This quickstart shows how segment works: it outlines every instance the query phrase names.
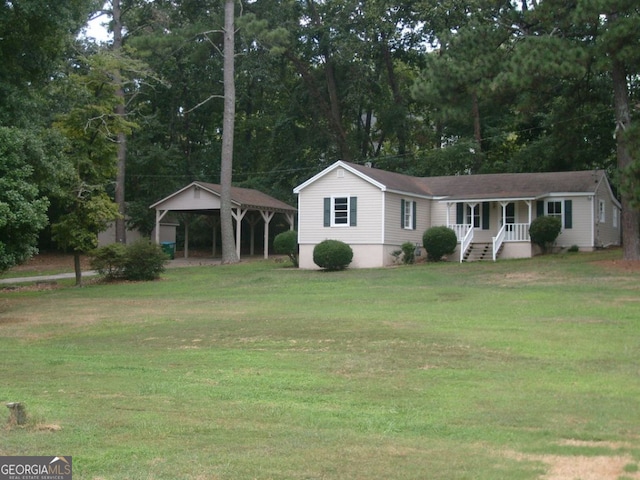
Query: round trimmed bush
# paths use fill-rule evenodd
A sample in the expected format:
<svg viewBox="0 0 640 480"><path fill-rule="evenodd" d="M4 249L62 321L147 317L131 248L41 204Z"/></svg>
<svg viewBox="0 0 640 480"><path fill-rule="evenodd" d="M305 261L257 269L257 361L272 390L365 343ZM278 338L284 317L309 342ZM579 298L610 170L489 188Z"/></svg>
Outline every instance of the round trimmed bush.
<svg viewBox="0 0 640 480"><path fill-rule="evenodd" d="M279 254L286 254L290 259L295 267L298 267L298 250L297 233L294 229L281 233L276 236L273 243L275 252Z"/></svg>
<svg viewBox="0 0 640 480"><path fill-rule="evenodd" d="M161 273L165 270L165 265L169 259L160 246L145 239L141 239L128 246L126 252L126 258L124 264L124 277L129 280L139 281L142 280L154 280L159 278Z"/></svg>
<svg viewBox="0 0 640 480"><path fill-rule="evenodd" d="M427 253L428 259L431 261L440 261L443 256L452 254L455 250L458 242L455 231L445 226L435 226L437 227L432 227L425 231L423 235L423 245Z"/></svg>
<svg viewBox="0 0 640 480"><path fill-rule="evenodd" d="M315 264L326 270L343 270L350 264L353 258L353 252L350 246L341 241L335 240L325 240L315 246L313 252L313 259Z"/></svg>
<svg viewBox="0 0 640 480"><path fill-rule="evenodd" d="M562 226L560 218L548 216L542 216L533 220L529 229L529 234L533 243L538 245L542 248L543 252L547 252L550 247L555 242L561 231Z"/></svg>

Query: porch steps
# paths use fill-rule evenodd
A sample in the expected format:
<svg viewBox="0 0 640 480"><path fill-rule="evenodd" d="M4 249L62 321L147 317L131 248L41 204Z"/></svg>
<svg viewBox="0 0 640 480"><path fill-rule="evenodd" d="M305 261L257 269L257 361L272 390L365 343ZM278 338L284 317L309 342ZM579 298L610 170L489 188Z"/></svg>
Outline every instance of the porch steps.
<svg viewBox="0 0 640 480"><path fill-rule="evenodd" d="M492 261L492 245L488 243L472 243L466 252L462 260L466 262L481 261ZM502 245L497 253L498 258L502 250Z"/></svg>

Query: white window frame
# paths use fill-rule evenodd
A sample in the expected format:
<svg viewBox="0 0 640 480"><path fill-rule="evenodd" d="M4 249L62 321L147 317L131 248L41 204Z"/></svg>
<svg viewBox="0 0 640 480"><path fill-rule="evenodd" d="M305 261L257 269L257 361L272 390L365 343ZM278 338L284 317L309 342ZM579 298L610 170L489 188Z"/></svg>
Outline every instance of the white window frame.
<svg viewBox="0 0 640 480"><path fill-rule="evenodd" d="M599 212L598 216L599 220L599 223L605 223L606 221L606 215L605 213L606 203L604 200L600 199L598 202L598 208Z"/></svg>
<svg viewBox="0 0 640 480"><path fill-rule="evenodd" d="M409 230L414 230L413 220L413 216L414 200L404 199L404 229Z"/></svg>
<svg viewBox="0 0 640 480"><path fill-rule="evenodd" d="M339 196L331 197L331 227L349 227L351 219L350 218L351 197L347 195L341 195ZM336 209L336 200L342 200L342 199L346 200L346 214L344 217L344 222L341 221L340 223L337 222ZM342 210L339 211L342 212Z"/></svg>

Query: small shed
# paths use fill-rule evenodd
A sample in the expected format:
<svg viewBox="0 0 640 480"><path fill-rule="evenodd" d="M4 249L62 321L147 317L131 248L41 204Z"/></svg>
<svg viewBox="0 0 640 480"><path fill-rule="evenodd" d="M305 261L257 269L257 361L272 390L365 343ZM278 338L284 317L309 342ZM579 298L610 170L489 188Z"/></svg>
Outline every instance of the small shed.
<svg viewBox="0 0 640 480"><path fill-rule="evenodd" d="M261 219L264 223L264 258L268 258L269 224L276 214L282 214L292 230L294 227L296 208L257 190L238 187L231 187L232 213L235 224L236 252L239 259L242 234L242 221L246 216L251 229L251 249L253 253L254 235L254 227ZM155 242L159 244L161 240L159 235L161 222L168 212L176 212L209 215L214 217L213 242L213 248L215 253L217 241L216 234L220 219L221 193L221 185L196 181L148 207L156 210ZM185 225L185 257L188 257L188 225Z"/></svg>

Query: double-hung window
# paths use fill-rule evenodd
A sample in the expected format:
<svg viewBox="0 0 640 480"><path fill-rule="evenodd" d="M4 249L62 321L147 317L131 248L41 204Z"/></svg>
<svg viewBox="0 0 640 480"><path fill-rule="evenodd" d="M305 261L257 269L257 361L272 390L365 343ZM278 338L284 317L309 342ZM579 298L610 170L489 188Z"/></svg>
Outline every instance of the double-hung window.
<svg viewBox="0 0 640 480"><path fill-rule="evenodd" d="M405 229L414 230L416 229L416 207L417 205L415 201L401 199L401 228Z"/></svg>
<svg viewBox="0 0 640 480"><path fill-rule="evenodd" d="M349 221L349 197L337 197L333 199L333 225L348 225Z"/></svg>
<svg viewBox="0 0 640 480"><path fill-rule="evenodd" d="M598 204L599 212L599 223L604 223L606 222L606 218L605 211L606 204L604 200L599 200Z"/></svg>
<svg viewBox="0 0 640 480"><path fill-rule="evenodd" d="M562 202L560 201L551 201L547 202L547 216L557 217L561 219L562 221Z"/></svg>
<svg viewBox="0 0 640 480"><path fill-rule="evenodd" d="M537 216L541 216L545 215L559 218L562 223L562 229L571 229L573 221L572 206L573 203L571 199L561 200L555 200L541 200L537 202Z"/></svg>
<svg viewBox="0 0 640 480"><path fill-rule="evenodd" d="M324 227L343 226L357 226L357 197L341 196L337 196L335 197L328 197L324 198Z"/></svg>

